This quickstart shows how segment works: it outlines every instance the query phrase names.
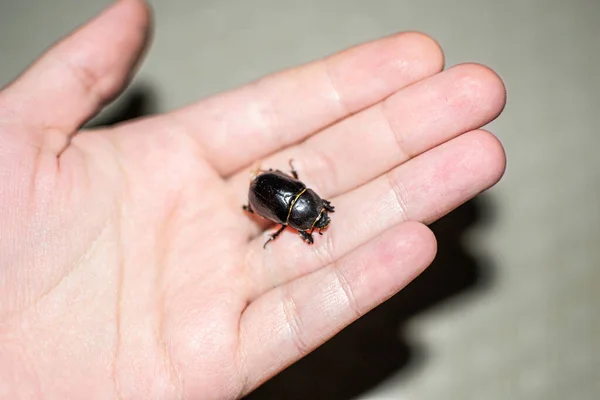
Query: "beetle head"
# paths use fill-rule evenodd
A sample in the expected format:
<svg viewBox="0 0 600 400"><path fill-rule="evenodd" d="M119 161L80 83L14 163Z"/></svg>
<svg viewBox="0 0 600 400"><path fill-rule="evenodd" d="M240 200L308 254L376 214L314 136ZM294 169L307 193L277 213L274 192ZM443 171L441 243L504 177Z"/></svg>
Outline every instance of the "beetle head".
<svg viewBox="0 0 600 400"><path fill-rule="evenodd" d="M323 231L327 229L331 221L331 219L329 218L327 210L323 209L322 210L314 224L314 228L320 230L318 231Z"/></svg>

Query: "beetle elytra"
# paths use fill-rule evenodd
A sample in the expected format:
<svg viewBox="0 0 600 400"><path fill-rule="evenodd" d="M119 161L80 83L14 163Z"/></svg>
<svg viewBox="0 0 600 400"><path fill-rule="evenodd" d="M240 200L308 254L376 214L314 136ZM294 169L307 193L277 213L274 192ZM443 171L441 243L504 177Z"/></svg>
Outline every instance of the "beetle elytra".
<svg viewBox="0 0 600 400"><path fill-rule="evenodd" d="M323 231L327 229L331 221L328 213L334 213L334 208L328 200L323 199L299 180L298 175L290 159L291 176L281 171L272 169L260 171L253 175L248 192L248 205L244 205L243 209L251 213L255 213L277 224L281 224L281 228L277 231L265 242L264 247L271 241L277 238L282 231L288 226L297 230L301 238L308 244L313 244L314 240L312 234L315 229L321 236Z"/></svg>

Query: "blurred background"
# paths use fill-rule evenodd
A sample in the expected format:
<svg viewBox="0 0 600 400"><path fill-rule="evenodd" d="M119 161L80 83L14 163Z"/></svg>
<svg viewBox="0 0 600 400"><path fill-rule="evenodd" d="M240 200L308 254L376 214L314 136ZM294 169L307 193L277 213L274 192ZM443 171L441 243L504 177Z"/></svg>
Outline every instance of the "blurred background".
<svg viewBox="0 0 600 400"><path fill-rule="evenodd" d="M439 254L432 267L402 292L249 396L253 399L600 399L600 170L598 122L600 98L600 1L586 0L419 0L307 0L301 1L280 0L150 0L155 12L155 40L133 85L93 123L102 124L169 110L251 81L266 74L325 56L347 47L399 31L418 30L433 36L444 48L447 67L470 60L488 65L506 81L509 102L502 116L487 127L503 141L509 159L506 175L499 185L432 225L439 241ZM7 83L53 42L101 10L109 0L0 0L0 86Z"/></svg>

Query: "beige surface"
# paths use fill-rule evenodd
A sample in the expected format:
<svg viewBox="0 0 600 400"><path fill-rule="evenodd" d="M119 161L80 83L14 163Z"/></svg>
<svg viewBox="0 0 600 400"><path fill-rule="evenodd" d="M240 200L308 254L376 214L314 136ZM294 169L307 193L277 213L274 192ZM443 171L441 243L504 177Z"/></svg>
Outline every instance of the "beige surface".
<svg viewBox="0 0 600 400"><path fill-rule="evenodd" d="M368 398L441 399L600 399L600 318L597 311L600 300L600 137L598 130L600 79L600 2L552 0L409 1L375 0L370 1L282 0L230 1L154 0L157 25L154 44L137 80L152 85L161 111L237 85L264 74L313 59L345 47L400 30L421 30L434 36L445 48L448 66L468 60L490 65L503 77L508 88L508 104L504 115L489 127L503 140L509 158L506 178L488 194L494 216L491 222L476 223L468 232L467 248L477 260L482 274L492 271L489 285L440 301L411 320L408 327L409 337L427 350L426 359L402 369L364 396ZM7 82L47 45L108 3L104 1L62 0L0 0L0 84Z"/></svg>

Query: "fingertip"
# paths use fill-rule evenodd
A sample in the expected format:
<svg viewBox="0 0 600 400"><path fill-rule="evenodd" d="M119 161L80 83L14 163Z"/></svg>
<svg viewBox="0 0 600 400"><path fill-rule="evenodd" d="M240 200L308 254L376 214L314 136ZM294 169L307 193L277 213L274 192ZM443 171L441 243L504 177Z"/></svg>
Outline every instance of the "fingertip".
<svg viewBox="0 0 600 400"><path fill-rule="evenodd" d="M443 68L444 58L441 48L437 42L424 33L410 31L398 33L352 47L336 54L326 60L327 69L332 83L348 109L355 111L361 109L382 99L405 87L439 72Z"/></svg>
<svg viewBox="0 0 600 400"><path fill-rule="evenodd" d="M437 253L437 240L433 231L426 225L417 221L408 221L407 223L412 231L415 240L414 244L419 244L421 249L419 255L423 265L428 266L434 259Z"/></svg>
<svg viewBox="0 0 600 400"><path fill-rule="evenodd" d="M444 53L439 43L430 36L424 33L416 31L405 31L388 36L379 42L382 48L381 50L390 54L390 63L397 72L401 73L409 79L409 83L413 83L417 81L437 73L443 69L444 63ZM410 59L410 64L405 61Z"/></svg>
<svg viewBox="0 0 600 400"><path fill-rule="evenodd" d="M414 43L413 48L415 59L422 60L420 67L428 71L430 74L438 72L443 69L445 62L445 56L442 48L438 41L431 36L419 31L407 31L398 35L403 36L406 40Z"/></svg>
<svg viewBox="0 0 600 400"><path fill-rule="evenodd" d="M154 12L152 6L148 0L116 0L120 3L127 3L127 9L122 12L127 13L127 19L133 22L130 23L137 27L138 35L137 40L139 44L137 44L139 50L137 57L133 63L132 69L136 68L143 59L143 55L147 50L154 36Z"/></svg>
<svg viewBox="0 0 600 400"><path fill-rule="evenodd" d="M344 257L339 265L343 265L345 275L348 281L354 282L356 289L353 291L358 302L365 305L365 311L393 296L401 290L424 271L431 263L435 257L437 250L437 243L433 232L424 224L414 221L408 221L399 224L389 229L370 242L360 247L348 256Z"/></svg>
<svg viewBox="0 0 600 400"><path fill-rule="evenodd" d="M481 153L480 158L484 164L488 172L486 178L488 183L488 187L495 185L504 175L506 168L507 158L504 146L500 140L495 135L488 131L480 128L479 130L472 132L473 138L477 143L476 145Z"/></svg>
<svg viewBox="0 0 600 400"><path fill-rule="evenodd" d="M437 179L443 179L447 182L457 181L462 182L470 182L470 187L461 189L461 191L468 191L470 196L474 196L494 186L502 177L505 171L506 157L504 149L501 143L494 135L487 131L479 129L464 134L450 142L444 155L441 156L445 158L444 167L440 170L444 173Z"/></svg>
<svg viewBox="0 0 600 400"><path fill-rule="evenodd" d="M121 3L123 8L127 7L127 11L140 22L140 27L148 29L152 25L153 19L153 10L151 5L148 1L144 0L117 0L117 3Z"/></svg>
<svg viewBox="0 0 600 400"><path fill-rule="evenodd" d="M137 33L138 41L144 42L148 42L152 32L153 20L153 11L149 2L145 0L116 0L116 2L97 17L96 20L104 20L106 17L105 23L114 24L126 24L130 27L134 27ZM106 14L117 14L108 16Z"/></svg>
<svg viewBox="0 0 600 400"><path fill-rule="evenodd" d="M104 8L101 12L96 15L80 27L82 28L71 33L71 36L81 30L86 29L96 24L105 22L115 18L127 20L129 26L135 26L142 30L148 29L152 15L152 10L150 4L145 0L114 0L113 3Z"/></svg>
<svg viewBox="0 0 600 400"><path fill-rule="evenodd" d="M390 237L395 242L391 244L397 246L392 251L392 257L398 258L401 255L404 259L403 265L411 265L417 274L429 266L435 257L437 252L437 241L434 234L431 229L421 222L415 221L406 221L393 228Z"/></svg>
<svg viewBox="0 0 600 400"><path fill-rule="evenodd" d="M484 65L476 63L463 63L451 68L458 74L455 76L454 85L455 89L461 93L460 98L469 103L468 108L478 107L484 109L482 114L489 120L493 120L499 116L505 107L506 99L506 88L504 83L500 76L492 69Z"/></svg>

